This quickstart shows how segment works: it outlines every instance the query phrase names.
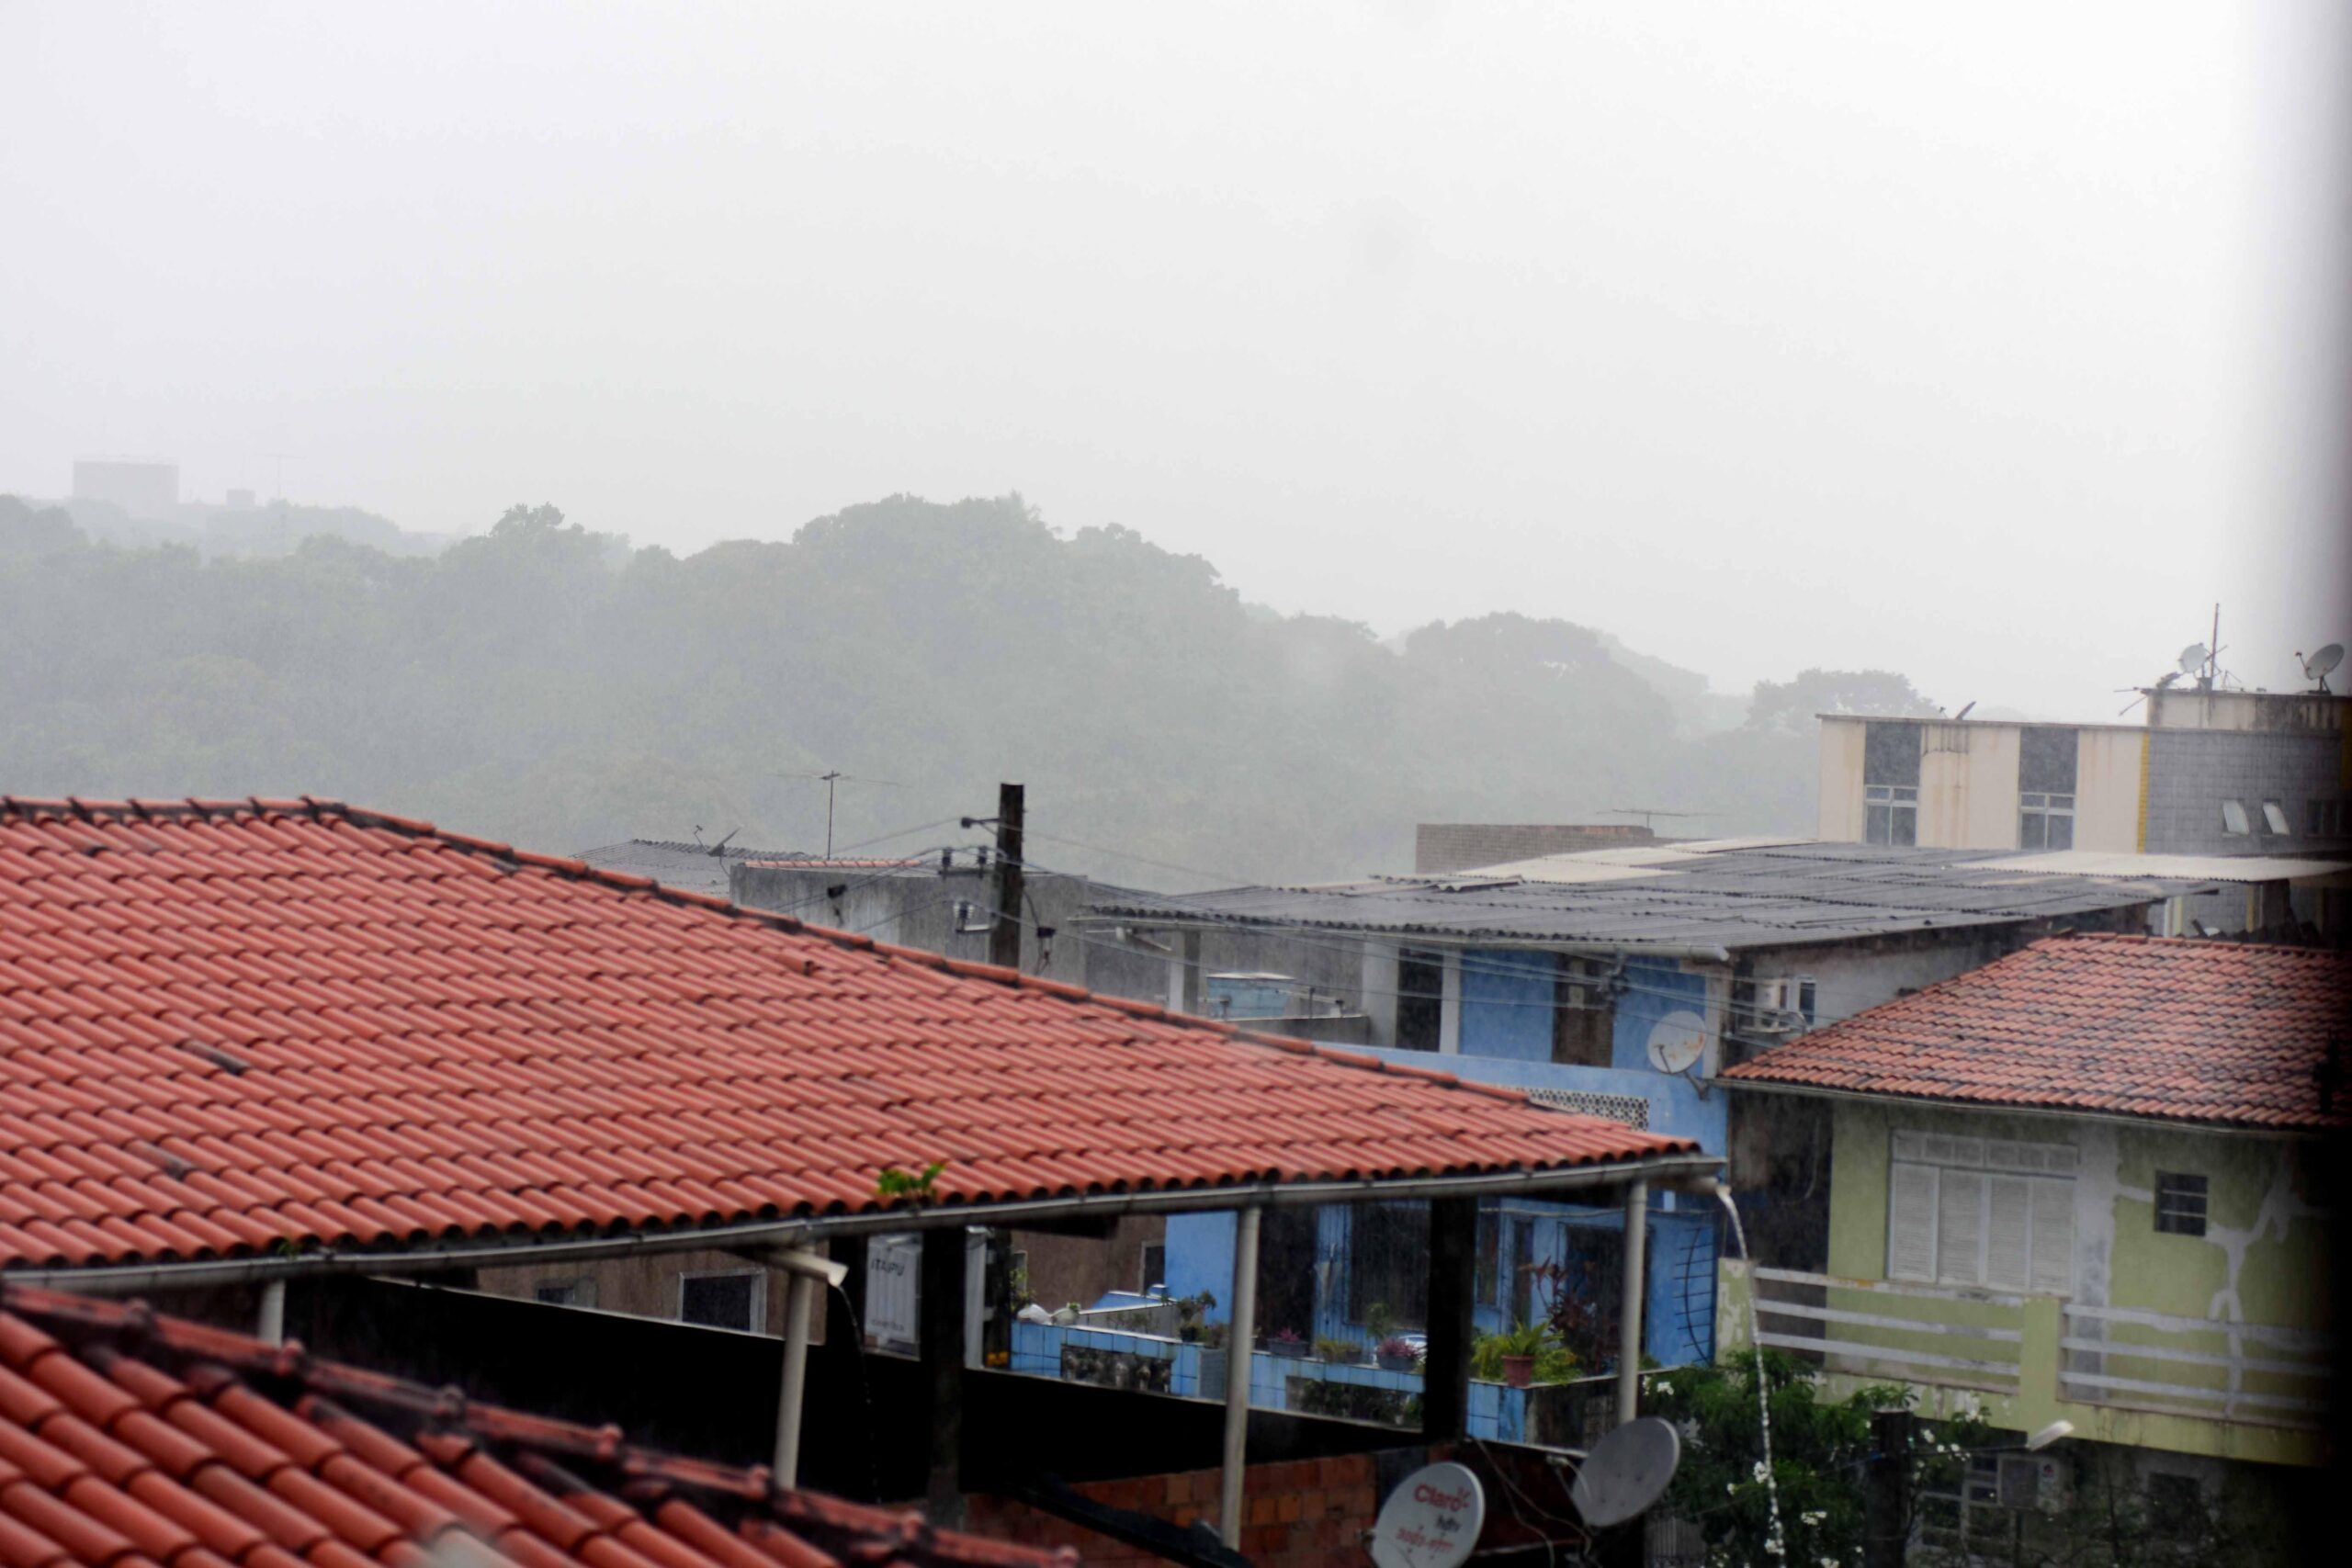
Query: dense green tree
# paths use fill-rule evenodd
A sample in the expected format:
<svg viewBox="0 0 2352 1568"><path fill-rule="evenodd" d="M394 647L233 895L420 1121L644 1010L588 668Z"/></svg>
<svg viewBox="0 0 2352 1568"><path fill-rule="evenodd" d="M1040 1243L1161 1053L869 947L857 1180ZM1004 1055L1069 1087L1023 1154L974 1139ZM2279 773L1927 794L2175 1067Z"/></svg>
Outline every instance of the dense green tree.
<svg viewBox="0 0 2352 1568"><path fill-rule="evenodd" d="M23 794L311 794L360 801L552 851L706 829L789 848L821 840L823 791L787 776L835 767L894 783L843 788L836 836L842 844L988 807L1001 777L1030 784L1036 860L1160 885L1206 879L1074 848L1063 838L1235 878L1326 878L1406 867L1418 819L1581 820L1626 806L1702 809L1702 832L1802 829L1811 818L1810 727L1770 685L1764 722L1699 739L1686 718L1703 682L1565 622L1503 614L1420 628L1395 648L1345 620L1277 615L1245 604L1204 558L1163 550L1119 525L1057 533L1017 496L940 505L900 495L811 522L786 543L728 542L683 558L583 529L550 505L512 507L489 531L432 555L387 553L366 540L320 534L274 557L92 541L66 514L0 499L0 788ZM1908 693L1898 676L1808 674L1853 691ZM950 827L890 840L905 850L966 836Z"/></svg>

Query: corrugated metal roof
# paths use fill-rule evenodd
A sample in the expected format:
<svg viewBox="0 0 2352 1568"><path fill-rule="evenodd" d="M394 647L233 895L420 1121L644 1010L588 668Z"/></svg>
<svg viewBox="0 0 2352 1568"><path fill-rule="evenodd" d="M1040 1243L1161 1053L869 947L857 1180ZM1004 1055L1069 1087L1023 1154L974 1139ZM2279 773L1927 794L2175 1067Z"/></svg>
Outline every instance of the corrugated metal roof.
<svg viewBox="0 0 2352 1568"><path fill-rule="evenodd" d="M1389 932L1455 940L1542 941L1600 946L1770 947L2096 914L2211 887L2203 878L2071 875L2017 867L1997 852L1799 841L1679 854L1672 863L1607 880L1527 879L1498 883L1453 877L1390 877L1323 887L1243 887L1173 897L1142 893L1105 894L1091 906L1095 916ZM1618 873L1623 852L1603 851L1598 865ZM1575 855L1546 859L1578 863L1594 857Z"/></svg>
<svg viewBox="0 0 2352 1568"><path fill-rule="evenodd" d="M2352 874L2352 861L2317 857L2205 855L2179 853L2137 853L2072 850L2006 856L1990 863L2016 870L2099 876L2164 876L2227 882L2235 884L2307 880Z"/></svg>

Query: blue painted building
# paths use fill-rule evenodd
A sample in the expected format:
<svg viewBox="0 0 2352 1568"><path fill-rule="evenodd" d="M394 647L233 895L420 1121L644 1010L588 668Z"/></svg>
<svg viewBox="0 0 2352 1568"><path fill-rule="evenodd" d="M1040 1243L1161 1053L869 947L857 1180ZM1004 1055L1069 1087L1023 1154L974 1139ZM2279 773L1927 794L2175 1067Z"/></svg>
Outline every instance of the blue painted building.
<svg viewBox="0 0 2352 1568"><path fill-rule="evenodd" d="M1441 1066L1464 1078L1524 1089L1538 1101L1694 1140L1727 1158L1734 1189L1744 1179L1728 1094L1712 1082L1721 1066L1809 1027L1976 966L2063 926L2142 929L2151 904L2173 891L2144 878L2024 874L1983 853L1785 840L1727 840L1603 850L1477 871L1306 888L1242 888L1176 898L1126 893L1094 904L1091 920L1159 934L1171 959L1169 995L1184 994L1184 933L1217 931L1229 956L1237 935L1253 930L1283 943L1328 945L1358 969L1371 1043L1346 1048L1401 1063ZM1410 1327L1417 1298L1411 1224L1336 1206L1299 1220L1265 1249L1261 1323L1312 1339L1366 1340L1371 1303ZM1480 1224L1477 1320L1483 1330L1541 1314L1527 1269L1556 1262L1613 1299L1623 1220L1621 1212L1548 1201L1488 1202ZM1648 1219L1645 1353L1665 1366L1712 1359L1720 1223L1716 1205L1657 1193ZM1230 1296L1231 1217L1171 1217L1166 1231L1170 1292Z"/></svg>

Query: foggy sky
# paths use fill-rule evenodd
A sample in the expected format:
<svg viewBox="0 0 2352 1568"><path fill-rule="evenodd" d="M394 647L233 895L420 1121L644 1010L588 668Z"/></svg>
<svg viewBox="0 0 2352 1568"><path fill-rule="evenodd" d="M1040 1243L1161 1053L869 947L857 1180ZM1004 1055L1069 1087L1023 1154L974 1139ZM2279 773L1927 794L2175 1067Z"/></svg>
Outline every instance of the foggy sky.
<svg viewBox="0 0 2352 1568"><path fill-rule="evenodd" d="M2345 411L2324 399L2343 341L2342 23L2333 4L1988 6L115 6L0 4L0 491L62 495L76 456L174 457L192 499L243 485L308 502L364 505L416 530L473 532L521 500L683 552L901 491L942 500L1018 490L1064 529L1113 521L1213 560L1250 599L1399 628L1507 607L1593 625L1737 689L1814 664L1900 668L1938 699L2103 719L2224 606L2225 664L2253 684L2290 684L2290 651L2352 633L2335 600L2344 553L2327 484Z"/></svg>

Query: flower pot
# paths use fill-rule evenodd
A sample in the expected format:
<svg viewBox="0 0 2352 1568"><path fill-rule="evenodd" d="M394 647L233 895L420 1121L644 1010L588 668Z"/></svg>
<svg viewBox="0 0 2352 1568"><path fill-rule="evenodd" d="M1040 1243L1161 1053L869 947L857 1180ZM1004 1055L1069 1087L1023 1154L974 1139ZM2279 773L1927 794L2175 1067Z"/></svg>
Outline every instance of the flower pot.
<svg viewBox="0 0 2352 1568"><path fill-rule="evenodd" d="M1411 1372L1417 1368L1419 1357L1409 1353L1392 1354L1381 1353L1376 1356L1376 1363L1380 1370L1392 1372Z"/></svg>
<svg viewBox="0 0 2352 1568"><path fill-rule="evenodd" d="M1504 1355L1501 1359L1504 1385L1516 1389L1524 1389L1530 1386L1536 1357L1530 1355Z"/></svg>
<svg viewBox="0 0 2352 1568"><path fill-rule="evenodd" d="M1269 1339L1261 1342L1261 1348L1266 1353L1279 1358L1299 1359L1306 1359L1310 1352L1310 1347L1303 1341L1286 1341L1276 1339Z"/></svg>

